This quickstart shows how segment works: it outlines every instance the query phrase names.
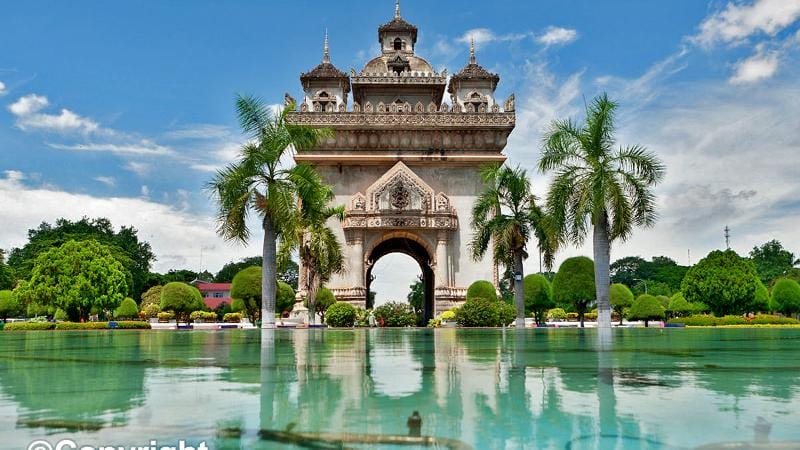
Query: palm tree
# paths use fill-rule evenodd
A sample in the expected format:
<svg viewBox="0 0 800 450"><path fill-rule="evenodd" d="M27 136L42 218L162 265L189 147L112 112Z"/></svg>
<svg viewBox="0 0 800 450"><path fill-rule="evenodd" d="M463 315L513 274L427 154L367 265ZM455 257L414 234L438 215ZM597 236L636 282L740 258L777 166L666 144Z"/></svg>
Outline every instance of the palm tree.
<svg viewBox="0 0 800 450"><path fill-rule="evenodd" d="M330 187L320 184L319 188L303 201L300 206L301 217L297 227L290 233L285 234L282 240L279 256L279 261L283 262L290 258L293 251L297 250L303 267L306 271L305 288L308 303L310 323L314 323L316 319L316 297L319 290L330 278L334 274L343 273L345 269L341 245L333 231L326 224L329 219L335 218L340 220L344 219L344 207L329 207L328 205L335 197Z"/></svg>
<svg viewBox="0 0 800 450"><path fill-rule="evenodd" d="M288 168L281 164L281 158L296 149L306 149L314 147L319 139L328 135L330 131L289 124L285 121L287 113L295 109L293 104L287 105L281 113L274 114L257 98L250 96L237 96L236 103L237 115L242 129L250 138L242 147L237 161L218 171L207 187L218 204L218 233L226 239L247 242L250 237L247 219L251 209L257 213L264 231L262 275L262 328L275 328L276 262L276 242L281 236L292 232L301 219L296 207L298 201L313 197L320 187L321 181L311 166L301 164Z"/></svg>
<svg viewBox="0 0 800 450"><path fill-rule="evenodd" d="M593 100L587 108L585 124L577 124L570 120L554 121L543 139L544 147L538 168L542 172L555 172L546 203L558 235L578 245L582 244L588 232L589 222L593 228L593 246L598 317L598 326L610 328L609 275L610 244L616 239L624 240L630 236L634 226L652 226L656 220L655 197L651 189L664 177L665 167L657 157L639 145L615 148L614 130L614 113L618 105L603 94Z"/></svg>
<svg viewBox="0 0 800 450"><path fill-rule="evenodd" d="M527 257L526 245L532 236L548 236L543 212L536 204L531 185L525 170L518 167L513 169L506 166L490 165L483 167L480 171L481 178L486 187L476 200L472 212L472 226L474 234L470 244L473 260L481 260L493 242L493 255L495 260L513 268L514 275L514 296L517 313L516 326L521 329L524 325L523 259ZM546 244L540 243L547 251L554 248L550 239L545 239Z"/></svg>

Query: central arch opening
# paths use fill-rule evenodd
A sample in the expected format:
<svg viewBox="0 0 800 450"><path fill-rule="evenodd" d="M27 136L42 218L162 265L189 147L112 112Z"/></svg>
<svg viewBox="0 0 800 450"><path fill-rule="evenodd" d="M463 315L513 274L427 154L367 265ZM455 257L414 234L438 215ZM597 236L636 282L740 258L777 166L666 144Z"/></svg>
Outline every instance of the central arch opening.
<svg viewBox="0 0 800 450"><path fill-rule="evenodd" d="M365 283L367 293L366 302L367 308L374 308L374 300L371 294L371 284L374 279L373 272L376 262L384 256L394 253L400 253L410 256L419 266L421 273L421 279L424 289L424 297L422 319L418 325L424 326L433 318L434 308L434 273L431 267L432 257L424 246L414 240L403 237L393 237L383 241L372 249L367 258L368 266ZM406 292L407 285L400 289L396 293ZM393 297L398 296L392 293ZM396 300L403 300L401 297Z"/></svg>

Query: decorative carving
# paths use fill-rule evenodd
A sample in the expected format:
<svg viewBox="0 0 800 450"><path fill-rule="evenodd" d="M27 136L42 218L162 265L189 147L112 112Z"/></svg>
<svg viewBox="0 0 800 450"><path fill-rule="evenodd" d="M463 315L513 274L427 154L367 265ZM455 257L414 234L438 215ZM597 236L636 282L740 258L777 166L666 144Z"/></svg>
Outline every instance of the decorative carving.
<svg viewBox="0 0 800 450"><path fill-rule="evenodd" d="M455 113L460 113L462 112L462 108L460 104L455 102L454 102L452 106L452 112Z"/></svg>
<svg viewBox="0 0 800 450"><path fill-rule="evenodd" d="M366 200L363 194L358 193L353 196L351 203L351 209L358 211L364 211L366 208Z"/></svg>
<svg viewBox="0 0 800 450"><path fill-rule="evenodd" d="M371 103L372 102L367 101L364 108L364 112L367 113L372 113L373 111L373 107Z"/></svg>
<svg viewBox="0 0 800 450"><path fill-rule="evenodd" d="M500 112L500 110L499 105L497 105L496 103L492 105L491 110L492 113L496 113Z"/></svg>
<svg viewBox="0 0 800 450"><path fill-rule="evenodd" d="M386 108L384 103L383 102L379 102L377 106L377 112L380 113L384 113L386 112Z"/></svg>
<svg viewBox="0 0 800 450"><path fill-rule="evenodd" d="M358 102L354 102L353 105L353 112L357 113L360 112L361 112L361 107L359 103Z"/></svg>
<svg viewBox="0 0 800 450"><path fill-rule="evenodd" d="M409 113L412 111L411 106L409 102L405 102L403 105L403 112L408 113Z"/></svg>
<svg viewBox="0 0 800 450"><path fill-rule="evenodd" d="M322 105L318 102L314 102L313 105L313 110L316 112L321 112L322 110Z"/></svg>
<svg viewBox="0 0 800 450"><path fill-rule="evenodd" d="M467 103L466 106L466 112L469 113L475 113L475 108L474 104L470 103Z"/></svg>
<svg viewBox="0 0 800 450"><path fill-rule="evenodd" d="M423 113L425 110L423 104L419 101L418 101L415 106L415 112L418 113Z"/></svg>
<svg viewBox="0 0 800 450"><path fill-rule="evenodd" d="M514 112L515 110L515 97L513 93L507 98L505 102L504 107L505 112Z"/></svg>
<svg viewBox="0 0 800 450"><path fill-rule="evenodd" d="M287 106L292 105L296 105L296 102L294 98L287 92L286 94L285 92L284 105Z"/></svg>
<svg viewBox="0 0 800 450"><path fill-rule="evenodd" d="M427 112L429 113L433 113L437 111L436 105L434 102L430 102L428 105Z"/></svg>
<svg viewBox="0 0 800 450"><path fill-rule="evenodd" d="M444 212L449 211L450 207L450 202L448 197L443 193L439 193L436 198L436 211L440 212Z"/></svg>
<svg viewBox="0 0 800 450"><path fill-rule="evenodd" d="M308 110L308 106L306 102L303 102L300 106L300 111L303 112L307 112Z"/></svg>
<svg viewBox="0 0 800 450"><path fill-rule="evenodd" d="M340 103L338 107L338 112L346 112L346 107L345 103Z"/></svg>
<svg viewBox="0 0 800 450"><path fill-rule="evenodd" d="M409 205L410 201L410 194L401 181L395 185L390 194L390 202L391 206L397 209L404 209Z"/></svg>
<svg viewBox="0 0 800 450"><path fill-rule="evenodd" d="M442 103L440 107L440 112L447 113L449 110L449 105L445 103Z"/></svg>

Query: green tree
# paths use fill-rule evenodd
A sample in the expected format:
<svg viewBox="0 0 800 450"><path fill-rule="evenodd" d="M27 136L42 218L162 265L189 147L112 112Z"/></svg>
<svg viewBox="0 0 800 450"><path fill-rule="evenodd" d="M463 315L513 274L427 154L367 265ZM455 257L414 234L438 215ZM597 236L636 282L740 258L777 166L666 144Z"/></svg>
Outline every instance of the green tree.
<svg viewBox="0 0 800 450"><path fill-rule="evenodd" d="M29 282L22 286L18 295L42 306L60 308L66 312L71 320L76 321L87 318L93 308L100 310L113 310L128 295L130 275L123 265L113 256L110 248L94 240L78 241L70 240L62 245L39 254L34 265Z"/></svg>
<svg viewBox="0 0 800 450"><path fill-rule="evenodd" d="M773 239L759 246L754 246L749 255L755 265L757 271L762 283L769 285L776 279L786 274L795 266L800 264L800 260L796 259L794 254L783 248L782 244L777 240Z"/></svg>
<svg viewBox="0 0 800 450"><path fill-rule="evenodd" d="M170 282L163 286L161 293L161 298L160 307L161 311L171 311L175 313L177 321L188 321L190 313L197 310L204 310L205 306L200 291L195 287L182 282Z"/></svg>
<svg viewBox="0 0 800 450"><path fill-rule="evenodd" d="M233 300L232 307L233 311L242 311L250 320L255 326L261 312L262 292L262 279L263 273L261 268L257 266L252 266L239 271L233 278L231 289L231 296Z"/></svg>
<svg viewBox="0 0 800 450"><path fill-rule="evenodd" d="M0 316L5 324L8 317L13 317L20 313L21 307L19 301L11 290L0 290Z"/></svg>
<svg viewBox="0 0 800 450"><path fill-rule="evenodd" d="M630 307L634 300L634 296L630 289L624 283L615 283L610 286L610 304L619 316L620 320L620 325L622 325L624 312L625 309Z"/></svg>
<svg viewBox="0 0 800 450"><path fill-rule="evenodd" d="M547 208L559 236L567 238L576 244L582 244L588 232L587 225L591 224L593 231L594 264L599 327L610 327L610 248L613 241L624 240L630 236L634 226L651 226L656 220L656 201L651 189L664 177L665 167L656 156L637 145L615 149L614 116L617 105L604 94L594 99L587 108L585 124L579 125L570 120L554 121L544 138L544 147L539 164L541 172L556 172L547 199Z"/></svg>
<svg viewBox="0 0 800 450"><path fill-rule="evenodd" d="M276 284L272 281L277 278L277 240L284 236L291 236L300 219L296 206L317 195L321 184L319 177L309 165L301 164L285 169L281 163L282 157L293 149L299 150L313 148L321 137L331 134L326 131L288 123L285 116L296 107L290 104L279 114L273 115L268 107L255 97L239 96L236 101L237 114L242 130L251 138L241 149L238 160L218 172L208 186L218 205L218 233L227 239L247 242L251 236L246 222L250 209L255 210L259 216L264 233L262 256L262 328L275 328L275 318Z"/></svg>
<svg viewBox="0 0 800 450"><path fill-rule="evenodd" d="M293 309L295 302L295 290L287 283L279 280L277 283L276 300L276 311L282 314L290 311Z"/></svg>
<svg viewBox="0 0 800 450"><path fill-rule="evenodd" d="M328 308L336 302L336 298L331 290L326 288L321 288L316 296L316 307L314 313L320 317L320 321L324 323L325 321L325 315ZM309 310L309 314L311 314L311 309L308 305L308 298L306 298L304 304Z"/></svg>
<svg viewBox="0 0 800 450"><path fill-rule="evenodd" d="M12 270L5 262L5 254L3 249L0 249L0 290L9 290L15 288L15 277Z"/></svg>
<svg viewBox="0 0 800 450"><path fill-rule="evenodd" d="M217 283L231 283L235 275L240 272L240 271L249 267L256 266L261 267L264 259L260 256L253 256L244 258L238 261L226 263L218 273L214 277L213 281Z"/></svg>
<svg viewBox="0 0 800 450"><path fill-rule="evenodd" d="M793 280L783 278L776 281L772 289L772 298L775 309L788 316L791 316L800 312L800 284Z"/></svg>
<svg viewBox="0 0 800 450"><path fill-rule="evenodd" d="M584 327L584 314L594 302L596 293L595 286L595 272L594 265L591 259L581 256L566 259L561 265L553 280L552 286L554 299L557 304L574 309L578 313L581 326Z"/></svg>
<svg viewBox="0 0 800 450"><path fill-rule="evenodd" d="M758 279L754 298L753 311L751 312L771 312L770 303L770 296L769 291L762 281Z"/></svg>
<svg viewBox="0 0 800 450"><path fill-rule="evenodd" d="M37 228L28 230L28 241L22 248L14 248L9 255L8 263L13 269L17 279L30 279L36 259L42 253L54 247L58 247L69 241L96 241L106 246L114 257L124 266L129 275L129 292L133 298L137 298L145 290L150 268L155 258L149 243L139 240L137 231L134 227L121 226L117 232L107 218L90 218L84 217L74 222L63 218L56 220L54 225L44 222Z"/></svg>
<svg viewBox="0 0 800 450"><path fill-rule="evenodd" d="M409 286L410 291L407 296L408 303L412 306L418 318L422 317L425 303L425 286L420 275L415 282Z"/></svg>
<svg viewBox="0 0 800 450"><path fill-rule="evenodd" d="M741 257L732 250L714 250L690 269L683 281L681 291L685 299L691 303L701 302L707 305L716 316L732 315L739 315L752 311L757 285L757 274L753 263L749 260Z"/></svg>
<svg viewBox="0 0 800 450"><path fill-rule="evenodd" d="M140 304L143 310L147 305L160 305L161 297L161 291L164 286L158 285L151 287L141 295L141 300Z"/></svg>
<svg viewBox="0 0 800 450"><path fill-rule="evenodd" d="M121 318L124 319L129 319L138 317L138 313L139 311L135 301L132 298L128 297L121 302L120 306L115 309L114 314L114 318L117 319Z"/></svg>
<svg viewBox="0 0 800 450"><path fill-rule="evenodd" d="M527 256L527 242L533 237L537 237L539 250L546 255L545 260L552 261L552 255L555 251L556 243L550 236L547 219L535 201L530 181L524 169L497 165L487 165L480 170L480 175L485 187L473 205L471 223L474 234L469 246L474 260L480 261L492 245L494 259L512 268L516 275L514 285L514 300L517 314L516 323L517 328L524 328L524 295L522 278L524 274L523 261Z"/></svg>
<svg viewBox="0 0 800 450"><path fill-rule="evenodd" d="M349 303L345 302L336 302L328 308L326 322L329 326L336 327L353 327L357 314L356 308Z"/></svg>
<svg viewBox="0 0 800 450"><path fill-rule="evenodd" d="M665 316L665 310L656 297L648 294L642 294L633 303L629 310L628 317L631 320L644 320L645 324L647 328L650 320L654 320L663 319Z"/></svg>
<svg viewBox="0 0 800 450"><path fill-rule="evenodd" d="M550 283L545 276L538 274L532 274L525 276L523 281L526 312L534 315L537 325L543 325L546 319L545 315L549 309L555 307L556 303L553 299L552 289Z"/></svg>
<svg viewBox="0 0 800 450"><path fill-rule="evenodd" d="M685 316L689 314L693 311L693 307L690 303L686 301L681 292L677 292L671 297L667 311L674 317L681 317Z"/></svg>
<svg viewBox="0 0 800 450"><path fill-rule="evenodd" d="M466 294L466 301L475 298L481 298L494 301L497 300L497 294L495 288L490 281L483 280L479 280L472 283L468 288Z"/></svg>

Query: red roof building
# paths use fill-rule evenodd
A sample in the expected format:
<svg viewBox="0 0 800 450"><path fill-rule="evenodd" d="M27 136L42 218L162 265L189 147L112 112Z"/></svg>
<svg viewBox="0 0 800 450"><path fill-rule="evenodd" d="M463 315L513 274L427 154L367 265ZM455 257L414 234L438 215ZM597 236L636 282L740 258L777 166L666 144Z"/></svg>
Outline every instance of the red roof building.
<svg viewBox="0 0 800 450"><path fill-rule="evenodd" d="M232 302L232 299L230 295L231 283L215 283L200 281L196 281L194 284L202 294L204 302L210 309L215 309L223 303L227 303L229 306Z"/></svg>

